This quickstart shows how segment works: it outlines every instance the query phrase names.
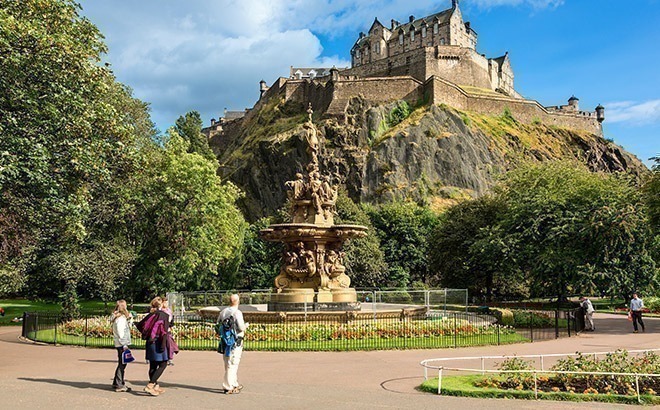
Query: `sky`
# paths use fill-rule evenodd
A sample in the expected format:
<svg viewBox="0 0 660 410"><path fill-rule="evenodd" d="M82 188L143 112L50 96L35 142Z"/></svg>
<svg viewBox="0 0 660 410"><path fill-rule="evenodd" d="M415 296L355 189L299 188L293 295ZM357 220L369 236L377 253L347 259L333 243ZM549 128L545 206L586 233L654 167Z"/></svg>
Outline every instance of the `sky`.
<svg viewBox="0 0 660 410"><path fill-rule="evenodd" d="M288 77L290 66L346 67L350 65L349 51L361 31L367 32L376 17L387 27L391 19L406 21L411 14L419 18L450 7L449 0L190 0L81 0L82 13L100 28L110 49L106 58L119 81L133 88L135 96L151 104L152 118L162 132L180 116L191 110L199 111L206 125L223 115L223 109L236 110L252 107L259 97L259 81L263 79L270 85L279 77ZM660 0L461 0L460 5L465 21L470 21L478 34L477 51L494 58L509 51L515 75L515 87L521 94L546 106L564 104L572 94L579 98L581 109L593 110L600 103L606 107L605 135L650 165L649 158L660 154Z"/></svg>

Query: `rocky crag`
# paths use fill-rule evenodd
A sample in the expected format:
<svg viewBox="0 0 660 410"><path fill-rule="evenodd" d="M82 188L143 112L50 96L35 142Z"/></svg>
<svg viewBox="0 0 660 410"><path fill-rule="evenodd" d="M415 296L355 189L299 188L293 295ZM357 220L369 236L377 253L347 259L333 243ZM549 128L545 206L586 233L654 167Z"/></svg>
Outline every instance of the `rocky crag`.
<svg viewBox="0 0 660 410"><path fill-rule="evenodd" d="M323 113L315 112L315 121L320 133L321 149L319 157L321 168L333 175L333 183L344 185L350 197L356 201L382 202L404 197L427 202L433 207L441 208L461 198L480 196L487 192L499 175L525 161L578 160L594 171L625 172L640 175L649 171L637 158L612 142L587 132L548 126L537 121L531 124L524 124L518 121L506 110L498 117L460 111L444 105L411 107L402 101L376 106L357 97L349 102L343 118L324 118ZM249 219L273 213L286 202L285 182L297 172L302 172L309 160L304 139L305 107L298 103L272 99L245 117L228 123L221 132L211 135L210 142L220 161L220 175L238 185L246 194L242 205Z"/></svg>

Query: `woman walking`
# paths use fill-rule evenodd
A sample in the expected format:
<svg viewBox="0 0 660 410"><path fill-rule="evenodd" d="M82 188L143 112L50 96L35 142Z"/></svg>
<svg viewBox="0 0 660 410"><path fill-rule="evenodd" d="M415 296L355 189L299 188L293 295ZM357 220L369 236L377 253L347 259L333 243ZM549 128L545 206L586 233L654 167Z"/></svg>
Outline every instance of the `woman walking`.
<svg viewBox="0 0 660 410"><path fill-rule="evenodd" d="M161 297L156 297L151 302L151 310L148 316L143 319L137 326L146 340L146 358L149 362L149 382L143 390L154 397L165 392L160 388L158 381L167 366L169 358L168 349L168 342L169 318L168 314L161 310L163 303Z"/></svg>
<svg viewBox="0 0 660 410"><path fill-rule="evenodd" d="M123 352L128 349L131 342L130 326L131 324L131 316L127 309L127 305L125 300L120 300L116 302L116 306L112 315L112 327L114 339L114 345L117 351L118 362L113 381L113 387L116 392L127 392L132 390L125 385L124 375L126 366L122 359Z"/></svg>

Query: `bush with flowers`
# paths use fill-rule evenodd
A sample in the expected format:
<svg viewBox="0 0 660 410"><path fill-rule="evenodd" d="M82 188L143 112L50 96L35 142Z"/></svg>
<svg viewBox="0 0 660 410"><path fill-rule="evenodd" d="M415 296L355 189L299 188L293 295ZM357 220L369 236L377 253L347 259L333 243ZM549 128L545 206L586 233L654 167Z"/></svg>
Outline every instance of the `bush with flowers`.
<svg viewBox="0 0 660 410"><path fill-rule="evenodd" d="M537 390L543 392L560 392L588 394L623 395L636 396L635 376L586 374L561 374L543 373L537 375ZM591 356L580 355L559 360L550 370L554 371L575 372L618 373L660 374L660 356L653 352L648 352L639 356L631 356L625 350L607 354L603 359L595 359ZM532 373L526 372L513 372L484 378L475 382L476 387L491 388L497 388L507 390L534 390L534 378ZM639 376L639 389L641 394L655 396L660 390L660 377ZM498 365L499 370L533 370L532 363L518 358L510 358Z"/></svg>

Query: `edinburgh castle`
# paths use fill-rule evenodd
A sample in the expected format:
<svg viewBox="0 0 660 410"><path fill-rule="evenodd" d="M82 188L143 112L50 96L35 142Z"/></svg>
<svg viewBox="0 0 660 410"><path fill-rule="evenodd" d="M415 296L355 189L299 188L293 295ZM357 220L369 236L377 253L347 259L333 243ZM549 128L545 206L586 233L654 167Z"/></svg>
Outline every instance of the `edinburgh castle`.
<svg viewBox="0 0 660 410"><path fill-rule="evenodd" d="M534 100L525 98L515 90L513 70L509 53L491 59L477 52L477 33L471 24L463 19L458 0L453 0L451 8L422 18L411 17L403 24L395 20L387 27L376 18L367 33L361 33L350 51L352 67L348 68L302 68L292 67L288 78L280 77L269 87L265 81L260 82L261 96L254 109L274 97L301 102L306 106L310 102L315 110L327 117L343 118L351 98L360 97L372 103L384 103L403 99L414 106L420 103L451 106L457 109L489 115L501 115L506 109L521 123L537 122L602 135L601 123L604 119L604 108L600 105L593 111L580 110L578 98L572 96L566 105L544 106ZM223 124L243 116L246 112L225 112L225 116L219 121L212 120L211 127L204 130L212 136L223 129Z"/></svg>

